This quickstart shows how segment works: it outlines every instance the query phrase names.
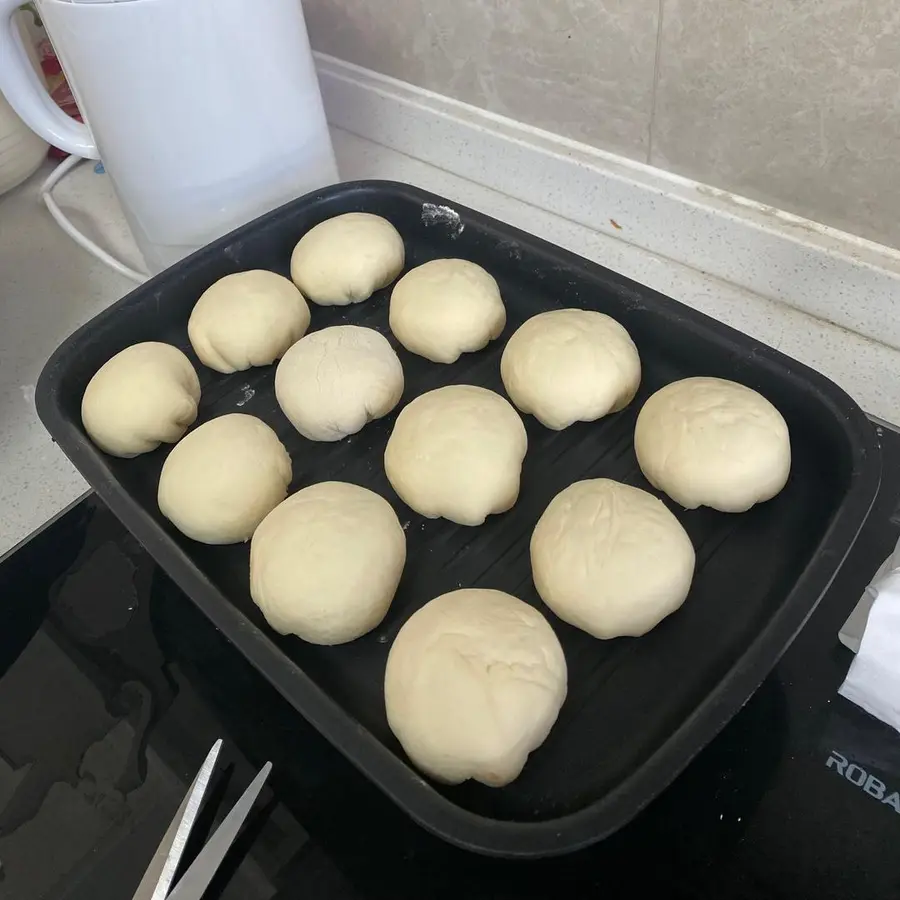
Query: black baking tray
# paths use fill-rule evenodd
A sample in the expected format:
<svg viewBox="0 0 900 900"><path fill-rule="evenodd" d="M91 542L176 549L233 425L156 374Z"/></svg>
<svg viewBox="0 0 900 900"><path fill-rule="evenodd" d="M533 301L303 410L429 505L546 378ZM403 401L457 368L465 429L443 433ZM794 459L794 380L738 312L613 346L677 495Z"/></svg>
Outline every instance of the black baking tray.
<svg viewBox="0 0 900 900"><path fill-rule="evenodd" d="M341 184L305 196L226 236L138 288L69 337L48 362L37 385L37 412L54 438L101 497L208 617L296 708L419 823L457 845L488 854L524 857L565 853L600 839L625 823L666 786L749 698L810 615L839 568L869 512L880 481L880 456L874 432L858 406L832 382L788 357L661 294L514 228L410 185L375 181ZM518 502L511 511L474 528L423 519L400 501L385 478L382 455L397 412L337 444L308 442L292 429L274 400L273 366L224 377L198 364L185 330L191 307L205 288L227 273L262 267L287 274L292 247L306 230L330 216L361 210L387 217L405 238L407 269L437 257L459 256L481 264L498 279L508 310L507 330L490 347L448 366L431 363L400 348L388 332L388 289L349 309L313 307L312 329L345 322L370 326L387 335L398 350L407 377L403 401L446 383L475 383L502 392L498 363L506 339L524 319L550 308L573 306L608 312L626 326L640 351L644 372L639 394L626 411L553 433L526 415L529 444ZM90 443L80 423L80 401L87 382L103 362L128 345L145 340L169 341L188 353L197 366L203 390L198 424L234 410L257 415L273 427L292 454L295 489L320 480L337 479L363 484L390 499L407 531L409 562L385 623L369 635L342 647L324 648L274 634L248 596L248 546L210 547L183 538L158 512L157 480L169 447L129 461L106 456ZM561 622L540 603L532 583L528 549L532 528L553 495L577 479L605 476L649 489L637 466L632 440L636 414L649 394L672 380L693 375L721 376L750 385L773 401L789 423L793 450L792 476L780 496L741 515L673 508L695 544L698 568L685 606L644 637L599 641ZM427 600L460 586L503 589L543 609L562 642L569 666L569 693L554 730L514 783L499 790L469 783L454 788L431 783L413 770L387 725L381 688L388 649L404 620Z"/></svg>

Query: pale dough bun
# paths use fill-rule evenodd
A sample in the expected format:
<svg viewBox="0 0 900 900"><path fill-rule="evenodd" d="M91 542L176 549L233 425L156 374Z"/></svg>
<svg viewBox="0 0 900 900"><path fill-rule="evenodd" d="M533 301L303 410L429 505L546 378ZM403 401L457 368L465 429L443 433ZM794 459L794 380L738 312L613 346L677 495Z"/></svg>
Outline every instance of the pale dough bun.
<svg viewBox="0 0 900 900"><path fill-rule="evenodd" d="M327 220L315 226L300 239L293 252L291 260L291 277L303 294L317 304L342 306L366 300L376 291L387 286L398 276L404 265L405 252L402 238L392 224L382 217L366 213L347 213Z"/></svg>
<svg viewBox="0 0 900 900"><path fill-rule="evenodd" d="M281 634L294 634L314 644L333 645L354 640L376 627L386 615L402 575L406 557L405 534L391 505L379 495L357 485L339 482L322 482L298 491L269 513L252 536L250 559L251 596L271 626Z"/></svg>
<svg viewBox="0 0 900 900"><path fill-rule="evenodd" d="M172 345L155 342L146 342L129 347L114 356L101 367L89 382L82 399L81 414L84 428L94 443L103 451L114 456L129 458L154 450L162 443L177 443L196 418L201 392L198 377L188 358Z"/></svg>
<svg viewBox="0 0 900 900"><path fill-rule="evenodd" d="M393 410L402 396L404 385L402 365L386 338L373 329L350 325L330 327L307 335L295 344L285 355L277 367L275 377L275 394L281 409L297 430L306 438L318 441L336 441L361 430L369 421L383 417Z"/></svg>
<svg viewBox="0 0 900 900"><path fill-rule="evenodd" d="M416 398L400 412L386 447L384 460L387 477L400 498L415 511L429 518L443 517L459 524L473 526L482 524L489 514L505 512L515 504L519 492L521 468L527 449L527 435L520 417L506 400L492 391L471 385L451 385L431 391Z"/></svg>
<svg viewBox="0 0 900 900"><path fill-rule="evenodd" d="M578 421L590 422L622 409L632 400L640 384L641 366L638 352L626 329L611 317L598 312L579 309L560 309L539 314L527 320L510 338L501 357L501 376L506 390L513 402L522 412L533 414L543 425L554 430L561 430Z"/></svg>
<svg viewBox="0 0 900 900"><path fill-rule="evenodd" d="M741 384L716 378L694 377L669 384L652 395L642 408L637 420L634 442L638 461L647 481L687 509L706 506L725 512L741 512L778 494L786 484L791 469L791 450L788 426L778 410L759 393Z"/></svg>
<svg viewBox="0 0 900 900"><path fill-rule="evenodd" d="M182 533L195 540L209 544L229 544L248 540L262 519L285 498L292 475L290 456L272 429L258 418L243 414L228 414L205 423L185 437L170 453L163 466L158 487L158 503L161 511Z"/></svg>
<svg viewBox="0 0 900 900"><path fill-rule="evenodd" d="M284 355L286 350L304 335L310 323L309 308L301 293L289 279L270 271L253 270L224 276L202 294L194 307L188 322L188 333L192 346L203 364L221 373L228 374L255 366L269 365Z"/></svg>
<svg viewBox="0 0 900 900"><path fill-rule="evenodd" d="M530 753L543 743L554 724L567 693L567 669L564 654L555 633L540 612L509 594L494 590L467 589L440 595L413 614L400 630L390 650L385 675L385 700L388 723L414 765L437 780L454 785L471 778L494 788L508 784L520 774Z"/></svg>
<svg viewBox="0 0 900 900"><path fill-rule="evenodd" d="M688 594L694 572L695 554L690 538L663 502L641 489L606 479L595 479L573 483L553 499L537 523L530 544L533 578L540 597L560 618L600 639L643 635L681 606Z"/></svg>
<svg viewBox="0 0 900 900"><path fill-rule="evenodd" d="M463 259L436 259L414 268L400 279L392 291L389 318L391 331L406 349L437 363L454 363L463 353L481 350L501 334L506 322L506 312L496 280L480 266Z"/></svg>

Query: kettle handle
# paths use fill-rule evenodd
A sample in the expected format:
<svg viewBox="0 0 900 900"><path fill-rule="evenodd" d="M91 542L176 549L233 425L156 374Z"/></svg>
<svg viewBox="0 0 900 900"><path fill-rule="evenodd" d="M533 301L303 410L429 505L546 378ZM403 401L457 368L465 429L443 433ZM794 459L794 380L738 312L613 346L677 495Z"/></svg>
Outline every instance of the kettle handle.
<svg viewBox="0 0 900 900"><path fill-rule="evenodd" d="M52 145L73 155L83 158L99 159L99 152L89 128L73 119L61 110L52 99L34 70L28 57L14 16L23 0L0 0L0 91L25 124Z"/></svg>

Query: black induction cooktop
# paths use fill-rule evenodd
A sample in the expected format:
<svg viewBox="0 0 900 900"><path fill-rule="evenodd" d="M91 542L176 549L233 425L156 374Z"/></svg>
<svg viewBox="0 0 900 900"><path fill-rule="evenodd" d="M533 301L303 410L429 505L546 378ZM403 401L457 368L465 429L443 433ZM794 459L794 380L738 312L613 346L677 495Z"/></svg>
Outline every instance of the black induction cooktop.
<svg viewBox="0 0 900 900"><path fill-rule="evenodd" d="M525 863L490 860L449 847L418 828L297 715L208 622L94 496L85 497L0 562L0 900L98 900L130 898L173 813L215 738L226 739L220 775L195 836L198 845L266 758L275 768L257 807L207 897L238 900L387 898L391 900L573 897L752 898L900 898L900 736L835 694L852 657L838 642L837 631L900 534L900 435L878 428L884 451L884 481L869 522L826 597L780 663L737 717L661 797L628 826L595 847L561 859Z"/></svg>

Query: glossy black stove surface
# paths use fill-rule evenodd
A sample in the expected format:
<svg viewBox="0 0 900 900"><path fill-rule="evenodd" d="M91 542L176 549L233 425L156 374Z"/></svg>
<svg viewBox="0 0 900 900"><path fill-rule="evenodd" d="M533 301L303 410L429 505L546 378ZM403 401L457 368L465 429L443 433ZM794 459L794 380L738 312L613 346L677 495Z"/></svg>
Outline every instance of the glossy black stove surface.
<svg viewBox="0 0 900 900"><path fill-rule="evenodd" d="M391 900L572 897L759 898L900 898L900 781L900 736L835 695L852 657L837 641L837 632L871 575L895 545L900 526L893 521L900 497L900 437L884 431L884 483L868 524L828 595L781 662L747 706L662 797L627 827L600 845L564 859L512 864L476 857L444 845L414 825L319 737L240 657L95 499L87 497L0 563L0 898L128 899L213 740L225 737L224 765L196 836L201 840L217 812L228 808L266 758L276 766L259 805L208 896L238 900L387 898Z"/></svg>

